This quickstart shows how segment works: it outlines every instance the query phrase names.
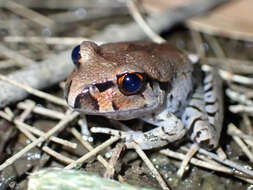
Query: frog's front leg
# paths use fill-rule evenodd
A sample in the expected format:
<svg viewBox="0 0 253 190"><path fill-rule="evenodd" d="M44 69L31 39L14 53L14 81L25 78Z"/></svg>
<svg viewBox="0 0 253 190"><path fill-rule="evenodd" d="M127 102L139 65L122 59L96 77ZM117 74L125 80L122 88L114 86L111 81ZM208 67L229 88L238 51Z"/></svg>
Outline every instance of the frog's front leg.
<svg viewBox="0 0 253 190"><path fill-rule="evenodd" d="M203 85L199 85L193 94L191 99L188 104L182 116L182 121L188 130L188 132L190 139L198 144L202 147L210 150L218 146L219 139L222 127L223 115L222 89L221 85L222 85L220 77L218 75L216 70L205 71L205 76L203 81Z"/></svg>
<svg viewBox="0 0 253 190"><path fill-rule="evenodd" d="M180 139L185 135L186 131L186 129L180 119L178 118L167 110L163 110L163 111L157 114L146 115L145 117L141 118L145 121L154 125L158 126L153 129L142 134L144 138L140 139L136 139L138 144L143 148L141 149L150 149L154 148L161 147L175 141Z"/></svg>
<svg viewBox="0 0 253 190"><path fill-rule="evenodd" d="M177 140L182 138L185 134L186 130L182 122L173 114L165 110L154 116L148 115L143 118L142 119L157 126L157 127L153 129L146 132L129 130L131 131L120 131L112 129L106 128L100 128L94 127L90 129L94 133L105 133L115 135L125 139L127 144L132 142L136 142L143 150L161 147Z"/></svg>

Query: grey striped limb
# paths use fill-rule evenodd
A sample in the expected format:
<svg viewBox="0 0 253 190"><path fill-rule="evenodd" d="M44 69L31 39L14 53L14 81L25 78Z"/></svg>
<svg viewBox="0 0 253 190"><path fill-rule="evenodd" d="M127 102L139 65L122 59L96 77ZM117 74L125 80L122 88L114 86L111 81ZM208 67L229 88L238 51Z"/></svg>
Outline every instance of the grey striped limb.
<svg viewBox="0 0 253 190"><path fill-rule="evenodd" d="M205 71L204 70L205 74L203 84L198 87L193 94L191 99L184 112L182 116L182 120L186 127L189 131L190 139L197 143L202 147L208 149L212 149L217 147L222 127L223 113L223 107L221 87L221 81L216 70L212 69Z"/></svg>
<svg viewBox="0 0 253 190"><path fill-rule="evenodd" d="M138 144L143 150L148 149L150 149L163 146L182 138L185 135L186 131L182 123L175 115L171 113L166 110L165 110L161 112L154 118L150 117L147 117L144 119L150 123L154 123L157 127L153 129L146 132L129 130L131 131L121 131L108 128L103 128L95 127L91 128L91 132L96 133L103 133L110 134L121 137L121 138L125 139L126 143L126 145L132 142L134 142Z"/></svg>

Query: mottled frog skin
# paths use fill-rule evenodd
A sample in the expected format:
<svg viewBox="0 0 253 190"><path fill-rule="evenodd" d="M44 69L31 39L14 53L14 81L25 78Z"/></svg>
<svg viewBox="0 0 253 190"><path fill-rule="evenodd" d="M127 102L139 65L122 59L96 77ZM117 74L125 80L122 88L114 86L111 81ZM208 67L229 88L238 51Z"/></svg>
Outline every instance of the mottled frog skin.
<svg viewBox="0 0 253 190"><path fill-rule="evenodd" d="M204 73L200 70L200 66L195 66L189 61L187 56L179 50L168 43L158 44L150 42L125 42L104 44L99 46L91 41L84 41L81 45L76 47L73 51L72 55L73 61L76 67L73 72L68 78L66 84L65 96L68 103L73 109L85 114L96 115L100 115L117 120L126 120L139 118L156 126L153 129L145 132L139 131L128 131L123 135L127 142L133 141L139 144L142 149L149 149L163 146L180 139L187 135L194 142L207 149L212 149L217 147L222 127L223 114L221 86L221 81L215 69L209 71ZM96 132L103 132L106 130L99 130ZM123 133L118 133L121 137Z"/></svg>

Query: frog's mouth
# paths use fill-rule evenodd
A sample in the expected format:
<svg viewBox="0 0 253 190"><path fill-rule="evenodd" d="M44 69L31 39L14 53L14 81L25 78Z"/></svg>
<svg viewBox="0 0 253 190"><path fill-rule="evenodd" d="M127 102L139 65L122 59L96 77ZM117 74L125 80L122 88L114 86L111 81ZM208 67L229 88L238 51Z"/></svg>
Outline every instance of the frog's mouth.
<svg viewBox="0 0 253 190"><path fill-rule="evenodd" d="M81 93L78 94L73 97L72 93L72 98L68 97L67 100L69 105L74 109L85 114L92 115L101 115L110 118L120 120L127 120L139 117L153 112L160 108L163 103L164 105L165 93L162 89L161 91L159 84L154 84L152 87L148 86L142 93L131 96L127 96L123 95L117 88L111 88L105 91L101 92L94 86L90 86L83 89Z"/></svg>
<svg viewBox="0 0 253 190"><path fill-rule="evenodd" d="M97 115L104 116L111 119L120 120L128 120L136 118L140 118L145 115L146 115L155 111L159 108L161 104L161 100L159 99L160 100L153 102L155 103L147 107L131 109L127 110L123 110L119 111L118 110L112 111L107 111L103 112L99 111L92 111L84 110L80 108L72 108L78 111L88 115Z"/></svg>

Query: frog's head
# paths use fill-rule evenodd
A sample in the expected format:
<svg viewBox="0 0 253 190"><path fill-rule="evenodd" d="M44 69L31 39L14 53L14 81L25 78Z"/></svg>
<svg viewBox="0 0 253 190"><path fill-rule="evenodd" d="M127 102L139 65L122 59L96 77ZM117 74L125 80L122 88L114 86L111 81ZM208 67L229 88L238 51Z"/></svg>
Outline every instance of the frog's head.
<svg viewBox="0 0 253 190"><path fill-rule="evenodd" d="M158 57L154 47L149 47L159 45L149 42L119 43L110 44L99 46L92 42L85 42L73 49L72 58L76 68L66 81L65 96L68 103L73 109L91 115L102 115L110 118L119 119L132 119L152 112L160 108L164 103L166 98L165 94L169 86L168 77L172 72L156 62L162 62Z"/></svg>

